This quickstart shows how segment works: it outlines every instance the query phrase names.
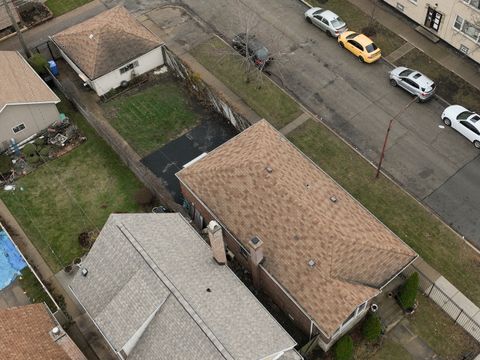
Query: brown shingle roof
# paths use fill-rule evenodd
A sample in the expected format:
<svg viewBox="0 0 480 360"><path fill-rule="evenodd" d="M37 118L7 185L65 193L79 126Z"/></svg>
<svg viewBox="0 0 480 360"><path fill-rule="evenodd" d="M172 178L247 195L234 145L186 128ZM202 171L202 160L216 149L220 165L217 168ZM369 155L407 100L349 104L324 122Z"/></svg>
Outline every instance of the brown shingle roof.
<svg viewBox="0 0 480 360"><path fill-rule="evenodd" d="M123 6L117 6L83 22L67 29L53 36L53 40L82 71L91 79L95 79L110 72L136 58L162 45L160 39L135 20Z"/></svg>
<svg viewBox="0 0 480 360"><path fill-rule="evenodd" d="M46 102L57 103L60 101L53 91L49 88L30 66L27 62L18 52L12 51L0 51L0 113L7 104L37 103Z"/></svg>
<svg viewBox="0 0 480 360"><path fill-rule="evenodd" d="M50 333L51 330L58 325L53 321L44 304L34 304L20 307L16 307L0 310L0 359L5 360L29 360L33 359L52 360L87 360L66 333L55 341Z"/></svg>
<svg viewBox="0 0 480 360"><path fill-rule="evenodd" d="M317 323L324 333L330 336L357 306L379 293L379 288L394 276L417 255L343 189L265 121L260 121L198 161L176 174L234 235L247 247L247 241L258 235L264 242L265 267L299 303ZM317 264L312 268L307 265L311 258ZM336 203L331 200L332 196L336 198Z"/></svg>
<svg viewBox="0 0 480 360"><path fill-rule="evenodd" d="M0 1L0 31L8 27L12 26L12 24L10 18L7 13L6 9L2 1L1 3ZM9 4L9 6L11 10L15 20L18 22L20 21L16 7L9 1L6 2L11 4Z"/></svg>

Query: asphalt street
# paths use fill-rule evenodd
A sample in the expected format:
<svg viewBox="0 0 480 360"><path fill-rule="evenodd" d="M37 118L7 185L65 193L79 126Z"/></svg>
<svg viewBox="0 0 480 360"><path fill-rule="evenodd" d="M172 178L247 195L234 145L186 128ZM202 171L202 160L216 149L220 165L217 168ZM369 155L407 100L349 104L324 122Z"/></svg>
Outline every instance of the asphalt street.
<svg viewBox="0 0 480 360"><path fill-rule="evenodd" d="M389 120L403 108L411 99L410 95L389 85L387 74L390 68L384 61L370 65L360 63L350 54L338 47L337 42L304 21L303 14L305 6L296 0L184 0L180 1L156 0L121 0L130 11L138 14L162 5L172 3L184 5L207 23L218 33L228 39L247 28L256 34L274 54L276 60L271 68L272 78L288 90L291 94L373 162L377 162ZM425 104L414 104L397 117L391 133L384 162L384 171L419 200L428 206L446 222L480 248L480 192L477 187L480 182L480 153L468 141L451 129L442 127L440 116L444 106L435 100ZM64 20L54 18L55 24L47 23L24 34L31 45L102 10L105 6L111 7L121 1L115 0L104 0L103 4L97 1L86 10L77 10ZM1 50L19 47L13 38L0 44Z"/></svg>

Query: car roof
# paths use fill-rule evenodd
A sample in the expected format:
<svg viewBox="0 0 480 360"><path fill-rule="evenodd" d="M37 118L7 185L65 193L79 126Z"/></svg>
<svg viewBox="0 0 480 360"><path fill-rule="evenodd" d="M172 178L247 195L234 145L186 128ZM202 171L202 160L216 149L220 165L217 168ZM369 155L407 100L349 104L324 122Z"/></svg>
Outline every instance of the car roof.
<svg viewBox="0 0 480 360"><path fill-rule="evenodd" d="M353 39L365 47L366 46L373 43L373 41L365 35L363 34L359 34Z"/></svg>
<svg viewBox="0 0 480 360"><path fill-rule="evenodd" d="M333 12L329 10L322 10L324 11L320 12L321 16L330 21L335 19L339 17L338 15Z"/></svg>
<svg viewBox="0 0 480 360"><path fill-rule="evenodd" d="M407 77L413 80L418 84L423 87L432 85L434 82L429 78L423 74L415 70L411 69L409 69L413 71Z"/></svg>

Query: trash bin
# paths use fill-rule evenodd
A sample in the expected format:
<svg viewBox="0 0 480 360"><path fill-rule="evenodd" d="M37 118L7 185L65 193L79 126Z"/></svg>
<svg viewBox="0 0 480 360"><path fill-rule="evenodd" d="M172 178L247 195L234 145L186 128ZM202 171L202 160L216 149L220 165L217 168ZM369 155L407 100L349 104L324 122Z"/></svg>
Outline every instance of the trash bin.
<svg viewBox="0 0 480 360"><path fill-rule="evenodd" d="M48 60L49 68L51 72L54 76L58 76L59 74L58 68L56 62L53 60Z"/></svg>

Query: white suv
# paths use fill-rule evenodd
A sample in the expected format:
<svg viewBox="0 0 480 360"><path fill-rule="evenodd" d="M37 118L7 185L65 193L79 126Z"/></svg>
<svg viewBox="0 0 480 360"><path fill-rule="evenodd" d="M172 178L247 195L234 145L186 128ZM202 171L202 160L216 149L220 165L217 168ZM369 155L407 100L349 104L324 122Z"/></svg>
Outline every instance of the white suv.
<svg viewBox="0 0 480 360"><path fill-rule="evenodd" d="M425 101L432 97L434 94L436 86L432 80L421 73L415 70L410 69L405 67L397 67L389 73L390 78L390 82L392 86L399 86L403 88L412 94L412 95L417 96L420 101Z"/></svg>

